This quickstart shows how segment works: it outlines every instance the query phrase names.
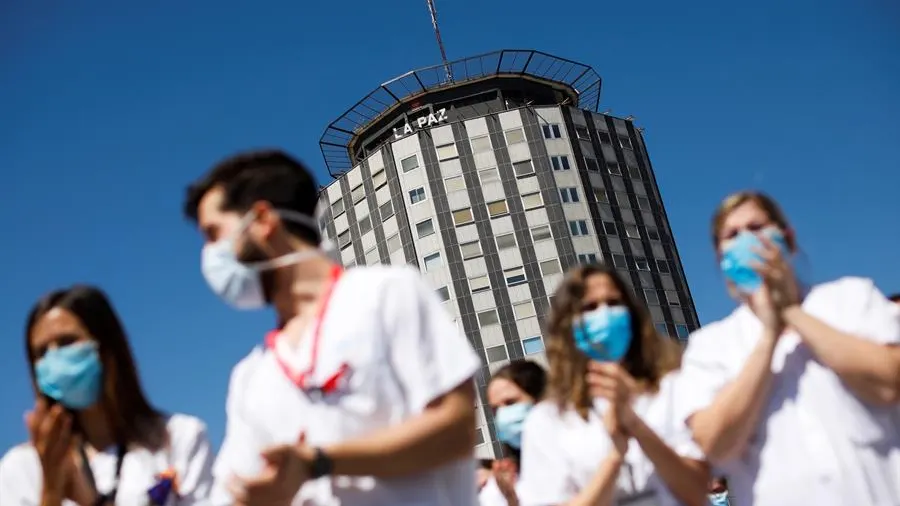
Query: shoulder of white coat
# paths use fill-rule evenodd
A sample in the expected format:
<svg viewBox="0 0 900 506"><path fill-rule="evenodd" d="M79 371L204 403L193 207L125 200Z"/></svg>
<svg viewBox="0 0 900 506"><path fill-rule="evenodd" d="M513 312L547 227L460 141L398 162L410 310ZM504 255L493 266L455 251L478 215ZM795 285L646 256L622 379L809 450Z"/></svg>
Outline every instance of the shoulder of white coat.
<svg viewBox="0 0 900 506"><path fill-rule="evenodd" d="M531 430L544 431L555 425L561 418L562 414L556 401L547 399L537 403L530 411L526 419L524 427L525 431Z"/></svg>
<svg viewBox="0 0 900 506"><path fill-rule="evenodd" d="M26 442L15 446L9 449L0 460L0 474L5 482L15 476L21 476L25 474L29 474L33 469L39 470L40 463L37 452L31 444Z"/></svg>
<svg viewBox="0 0 900 506"><path fill-rule="evenodd" d="M414 281L420 277L420 273L415 267L408 265L376 265L374 266L356 267L348 271L348 277L353 284L364 285L367 290L380 292L382 288L397 285L408 287L410 282Z"/></svg>
<svg viewBox="0 0 900 506"><path fill-rule="evenodd" d="M231 386L242 383L245 378L254 371L264 355L264 348L260 345L256 346L233 367L230 376L230 382Z"/></svg>
<svg viewBox="0 0 900 506"><path fill-rule="evenodd" d="M873 280L869 278L853 276L847 276L815 285L811 290L811 294L833 294L842 297L857 297L865 295L878 290Z"/></svg>
<svg viewBox="0 0 900 506"><path fill-rule="evenodd" d="M169 437L170 446L175 453L189 452L200 442L207 438L206 431L206 424L200 419L190 415L178 413L170 414L167 421L167 430Z"/></svg>
<svg viewBox="0 0 900 506"><path fill-rule="evenodd" d="M693 344L695 349L699 347L709 345L721 345L721 343L715 343L715 341L720 341L724 335L729 334L737 323L741 313L746 310L743 306L737 308L727 316L719 320L704 325L694 331L689 335L686 353L690 352Z"/></svg>

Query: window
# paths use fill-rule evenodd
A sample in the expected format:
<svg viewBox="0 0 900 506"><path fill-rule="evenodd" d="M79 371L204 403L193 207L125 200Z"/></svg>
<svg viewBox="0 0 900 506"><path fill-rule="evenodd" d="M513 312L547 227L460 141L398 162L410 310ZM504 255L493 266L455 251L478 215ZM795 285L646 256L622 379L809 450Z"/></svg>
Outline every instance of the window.
<svg viewBox="0 0 900 506"><path fill-rule="evenodd" d="M508 206L506 200L502 200L493 202L487 204L488 215L492 218L497 217L508 214Z"/></svg>
<svg viewBox="0 0 900 506"><path fill-rule="evenodd" d="M351 190L351 198L354 203L358 203L365 198L365 187L361 184Z"/></svg>
<svg viewBox="0 0 900 506"><path fill-rule="evenodd" d="M343 198L340 198L331 205L333 217L337 217L345 211L345 208Z"/></svg>
<svg viewBox="0 0 900 506"><path fill-rule="evenodd" d="M379 211L382 220L385 220L390 217L394 215L393 206L391 201L388 201L380 206Z"/></svg>
<svg viewBox="0 0 900 506"><path fill-rule="evenodd" d="M568 157L563 155L553 156L550 157L552 169L556 171L565 170L570 170L570 166L569 162Z"/></svg>
<svg viewBox="0 0 900 506"><path fill-rule="evenodd" d="M601 144L608 144L606 145L612 144L611 138L609 134L606 132L597 130L599 131L597 133L600 140Z"/></svg>
<svg viewBox="0 0 900 506"><path fill-rule="evenodd" d="M526 141L526 137L522 128L515 128L505 132L505 134L507 145L512 145L524 142Z"/></svg>
<svg viewBox="0 0 900 506"><path fill-rule="evenodd" d="M444 179L445 189L448 194L457 191L463 190L466 188L464 180L462 176L455 176Z"/></svg>
<svg viewBox="0 0 900 506"><path fill-rule="evenodd" d="M500 181L500 177L499 172L497 168L489 168L487 169L483 169L478 172L480 181L484 185Z"/></svg>
<svg viewBox="0 0 900 506"><path fill-rule="evenodd" d="M561 132L559 124L543 124L542 127L543 135L545 139L557 139L561 138Z"/></svg>
<svg viewBox="0 0 900 506"><path fill-rule="evenodd" d="M349 245L351 240L350 234L350 230L346 230L338 235L337 238L338 245L341 249Z"/></svg>
<svg viewBox="0 0 900 506"><path fill-rule="evenodd" d="M575 203L579 202L579 198L577 188L571 187L560 188L560 198L563 203Z"/></svg>
<svg viewBox="0 0 900 506"><path fill-rule="evenodd" d="M460 249L463 259L469 259L481 256L483 254L480 243L478 240L461 244L460 245Z"/></svg>
<svg viewBox="0 0 900 506"><path fill-rule="evenodd" d="M658 295L656 291L652 289L644 289L644 295L646 300L649 305L659 305L660 303Z"/></svg>
<svg viewBox="0 0 900 506"><path fill-rule="evenodd" d="M416 228L417 232L419 238L423 238L431 235L435 233L435 231L432 219L427 219L423 221L416 224Z"/></svg>
<svg viewBox="0 0 900 506"><path fill-rule="evenodd" d="M385 185L387 181L386 177L386 173L383 168L372 174L371 178L373 185L374 189L376 190L380 188Z"/></svg>
<svg viewBox="0 0 900 506"><path fill-rule="evenodd" d="M650 271L650 267L649 263L646 258L640 257L635 257L635 266L637 270L644 271Z"/></svg>
<svg viewBox="0 0 900 506"><path fill-rule="evenodd" d="M535 243L552 238L552 234L549 225L542 225L531 228L531 232L532 240Z"/></svg>
<svg viewBox="0 0 900 506"><path fill-rule="evenodd" d="M525 161L522 161L513 163L514 172L517 177L522 177L534 174L534 168L530 159Z"/></svg>
<svg viewBox="0 0 900 506"><path fill-rule="evenodd" d="M517 268L508 269L504 271L505 279L506 277L507 286L511 287L523 284L527 282L527 279L523 267L515 267Z"/></svg>
<svg viewBox="0 0 900 506"><path fill-rule="evenodd" d="M620 135L619 138L620 146L624 149L632 150L633 146L631 141L629 137Z"/></svg>
<svg viewBox="0 0 900 506"><path fill-rule="evenodd" d="M577 257L580 264L597 264L597 255L592 253L587 254L578 254Z"/></svg>
<svg viewBox="0 0 900 506"><path fill-rule="evenodd" d="M491 310L483 311L477 314L477 318L481 327L497 324L499 323L498 315L496 309L489 309Z"/></svg>
<svg viewBox="0 0 900 506"><path fill-rule="evenodd" d="M615 195L617 204L621 207L627 208L631 208L632 206L627 194L622 192L616 192Z"/></svg>
<svg viewBox="0 0 900 506"><path fill-rule="evenodd" d="M584 236L588 235L588 229L587 224L585 220L577 220L569 222L570 229L572 236Z"/></svg>
<svg viewBox="0 0 900 506"><path fill-rule="evenodd" d="M498 250L504 250L514 248L516 248L517 245L514 233L506 233L508 234L497 235L496 240Z"/></svg>
<svg viewBox="0 0 900 506"><path fill-rule="evenodd" d="M638 195L637 200L639 209L646 211L650 211L651 210L650 203L649 199L647 197L639 196Z"/></svg>
<svg viewBox="0 0 900 506"><path fill-rule="evenodd" d="M425 271L428 271L434 268L440 267L442 264L442 260L440 252L436 252L423 257L423 263Z"/></svg>
<svg viewBox="0 0 900 506"><path fill-rule="evenodd" d="M666 323L656 323L655 326L656 329L659 334L664 337L668 337L669 335Z"/></svg>
<svg viewBox="0 0 900 506"><path fill-rule="evenodd" d="M437 295L441 302L446 302L450 300L450 292L448 286L443 286L445 287L438 288L436 291Z"/></svg>
<svg viewBox="0 0 900 506"><path fill-rule="evenodd" d="M677 292L668 289L665 293L668 304L672 306L681 306L680 301Z"/></svg>
<svg viewBox="0 0 900 506"><path fill-rule="evenodd" d="M387 248L389 253L392 253L401 249L402 246L399 234L393 234L392 236L386 239Z"/></svg>
<svg viewBox="0 0 900 506"><path fill-rule="evenodd" d="M378 251L377 246L372 248L365 253L365 257L366 265L374 265L378 264L380 260L380 256Z"/></svg>
<svg viewBox="0 0 900 506"><path fill-rule="evenodd" d="M612 236L618 235L616 226L614 222L603 221L604 234Z"/></svg>
<svg viewBox="0 0 900 506"><path fill-rule="evenodd" d="M608 197L604 188L598 188L594 187L593 192L597 202L604 203L609 203Z"/></svg>
<svg viewBox="0 0 900 506"><path fill-rule="evenodd" d="M544 261L540 263L541 272L545 276L562 273L562 270L559 261L555 259Z"/></svg>
<svg viewBox="0 0 900 506"><path fill-rule="evenodd" d="M622 175L621 169L618 163L614 162L607 162L606 165L607 169L610 174L617 175Z"/></svg>
<svg viewBox="0 0 900 506"><path fill-rule="evenodd" d="M474 220L471 208L466 208L458 210L452 212L454 224L458 226L470 223L474 221Z"/></svg>
<svg viewBox="0 0 900 506"><path fill-rule="evenodd" d="M648 237L652 240L656 241L660 241L660 236L657 228L653 227L647 227L646 229Z"/></svg>
<svg viewBox="0 0 900 506"><path fill-rule="evenodd" d="M472 294L484 292L490 290L490 284L489 279L487 275L482 275L484 276L479 276L469 279L469 287Z"/></svg>
<svg viewBox="0 0 900 506"><path fill-rule="evenodd" d="M371 216L367 215L359 220L358 224L360 233L361 236L368 232L372 230L372 221Z"/></svg>
<svg viewBox="0 0 900 506"><path fill-rule="evenodd" d="M658 271L662 273L668 273L670 272L668 264L666 260L662 260L658 259L656 260Z"/></svg>
<svg viewBox="0 0 900 506"><path fill-rule="evenodd" d="M505 345L499 345L489 348L485 348L486 356L489 363L499 362L508 359L507 351Z"/></svg>
<svg viewBox="0 0 900 506"><path fill-rule="evenodd" d="M531 317L536 316L536 311L534 305L532 301L527 301L513 304L513 309L516 319L523 319Z"/></svg>
<svg viewBox="0 0 900 506"><path fill-rule="evenodd" d="M412 155L401 160L401 167L404 173L409 172L419 167L417 156L416 155Z"/></svg>
<svg viewBox="0 0 900 506"><path fill-rule="evenodd" d="M675 324L676 334L679 339L686 340L689 336L690 332L688 326L683 324Z"/></svg>
<svg viewBox="0 0 900 506"><path fill-rule="evenodd" d="M575 130L577 138L583 140L590 140L590 134L588 130L585 126L576 125Z"/></svg>
<svg viewBox="0 0 900 506"><path fill-rule="evenodd" d="M597 160L593 158L589 157L585 157L584 159L587 170L593 172L599 172L599 166Z"/></svg>
<svg viewBox="0 0 900 506"><path fill-rule="evenodd" d="M540 192L535 192L522 195L521 199L522 199L523 208L527 211L533 209L538 208L543 206L542 196Z"/></svg>
<svg viewBox="0 0 900 506"><path fill-rule="evenodd" d="M613 257L613 265L617 268L627 268L627 263L624 255L618 254L614 254Z"/></svg>
<svg viewBox="0 0 900 506"><path fill-rule="evenodd" d="M485 443L483 432L481 427L476 428L476 440L475 445L477 446Z"/></svg>
<svg viewBox="0 0 900 506"><path fill-rule="evenodd" d="M635 225L630 224L626 224L625 226L626 236L630 238L640 238L638 227Z"/></svg>
<svg viewBox="0 0 900 506"><path fill-rule="evenodd" d="M523 349L526 355L532 355L544 351L544 344L540 336L534 336L536 337L527 338L522 340Z"/></svg>
<svg viewBox="0 0 900 506"><path fill-rule="evenodd" d="M458 158L458 154L457 147L455 143L448 144L436 147L436 151L437 155L439 161L444 161L449 160L454 158Z"/></svg>
<svg viewBox="0 0 900 506"><path fill-rule="evenodd" d="M485 135L470 139L470 142L473 153L480 153L490 151L492 150L492 144L489 136Z"/></svg>
<svg viewBox="0 0 900 506"><path fill-rule="evenodd" d="M425 191L423 187L419 187L408 192L411 204L416 204L425 200Z"/></svg>
<svg viewBox="0 0 900 506"><path fill-rule="evenodd" d="M628 166L627 168L629 176L634 179L639 180L641 180L641 173L639 168L635 166Z"/></svg>

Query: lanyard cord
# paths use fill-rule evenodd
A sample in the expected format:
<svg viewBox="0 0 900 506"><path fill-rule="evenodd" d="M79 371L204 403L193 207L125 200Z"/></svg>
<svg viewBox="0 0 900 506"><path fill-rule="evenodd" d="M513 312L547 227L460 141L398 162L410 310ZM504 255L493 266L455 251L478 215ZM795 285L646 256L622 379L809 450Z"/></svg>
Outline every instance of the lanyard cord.
<svg viewBox="0 0 900 506"><path fill-rule="evenodd" d="M103 506L108 504L111 500L114 504L117 493L121 471L125 455L127 452L125 445L121 444L117 446L117 453L114 480L113 485L110 491L101 495L97 489L95 478L88 459L84 444L79 446L80 457L82 461L82 469L89 484L97 494L97 498L94 503L94 506Z"/></svg>

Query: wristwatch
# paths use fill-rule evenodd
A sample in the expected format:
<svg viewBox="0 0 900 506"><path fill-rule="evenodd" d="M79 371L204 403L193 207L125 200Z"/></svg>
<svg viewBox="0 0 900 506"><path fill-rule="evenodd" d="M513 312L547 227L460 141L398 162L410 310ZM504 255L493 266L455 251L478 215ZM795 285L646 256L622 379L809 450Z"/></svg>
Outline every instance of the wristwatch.
<svg viewBox="0 0 900 506"><path fill-rule="evenodd" d="M332 474L334 466L333 460L320 448L315 448L313 458L310 464L310 478L315 479Z"/></svg>

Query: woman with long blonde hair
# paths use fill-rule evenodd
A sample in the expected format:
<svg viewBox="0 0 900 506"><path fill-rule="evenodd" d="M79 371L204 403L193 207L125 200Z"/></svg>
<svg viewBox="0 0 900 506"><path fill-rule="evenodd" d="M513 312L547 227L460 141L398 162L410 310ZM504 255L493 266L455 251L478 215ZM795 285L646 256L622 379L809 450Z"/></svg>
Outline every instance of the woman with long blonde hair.
<svg viewBox="0 0 900 506"><path fill-rule="evenodd" d="M550 369L547 398L530 411L523 433L519 501L524 506L553 506L649 504L705 505L709 471L679 417L674 400L674 372L679 366L679 349L672 340L657 334L647 311L613 269L603 265L587 265L570 270L555 295L547 331L547 352Z"/></svg>
<svg viewBox="0 0 900 506"><path fill-rule="evenodd" d="M705 326L690 337L682 370L682 400L694 438L710 460L729 473L729 489L735 504L840 506L847 505L900 505L900 432L895 419L900 391L900 310L867 279L852 276L812 286L798 279L791 261L798 249L797 238L783 211L771 197L758 192L742 192L726 197L713 216L711 236L730 293L739 306L725 318Z"/></svg>

